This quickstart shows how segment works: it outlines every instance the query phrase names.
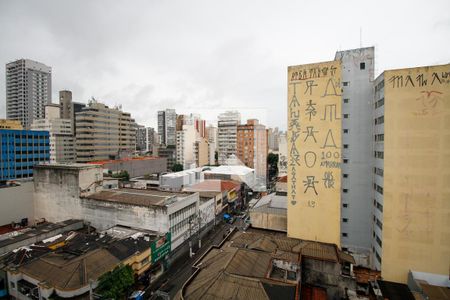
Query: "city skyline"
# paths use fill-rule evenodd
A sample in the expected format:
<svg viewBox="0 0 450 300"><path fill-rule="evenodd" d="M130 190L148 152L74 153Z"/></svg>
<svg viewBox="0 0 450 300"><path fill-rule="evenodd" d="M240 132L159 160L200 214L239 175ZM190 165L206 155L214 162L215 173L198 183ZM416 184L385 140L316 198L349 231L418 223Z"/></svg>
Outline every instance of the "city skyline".
<svg viewBox="0 0 450 300"><path fill-rule="evenodd" d="M197 112L199 108L214 111L214 116L228 110L250 111L254 108L265 116L243 114L243 119L256 118L268 126L286 130L285 73L287 66L321 60L340 49L349 49L375 45L376 52L375 76L388 69L449 63L446 51L449 42L441 37L450 34L450 22L446 14L450 7L447 1L434 1L436 5L423 5L418 2L378 3L369 10L359 3L327 3L327 11L321 11L322 4L249 5L236 11L233 3L221 6L205 3L198 9L199 5L181 3L177 5L158 3L140 3L128 9L111 2L107 13L102 8L104 3L48 2L33 3L32 2L1 3L0 32L6 46L0 50L0 60L4 65L22 57L38 61L52 67L52 102L57 103L59 90L67 89L73 91L74 101L85 102L92 96L110 106L122 104L124 110L129 111L139 124L156 128L156 111L167 108L176 108L178 113ZM5 117L5 83L0 81L0 117ZM313 24L314 31L298 30L303 27L294 24ZM302 14L303 11L320 11L322 15ZM413 17L421 12L420 23ZM5 69L1 67L0 76L4 76ZM201 113L207 121L213 118ZM410 14L399 13L406 8ZM388 16L382 20L378 17L383 14ZM26 36L26 40L18 39L17 36ZM57 13L70 10L71 14ZM338 20L341 27L335 27Z"/></svg>

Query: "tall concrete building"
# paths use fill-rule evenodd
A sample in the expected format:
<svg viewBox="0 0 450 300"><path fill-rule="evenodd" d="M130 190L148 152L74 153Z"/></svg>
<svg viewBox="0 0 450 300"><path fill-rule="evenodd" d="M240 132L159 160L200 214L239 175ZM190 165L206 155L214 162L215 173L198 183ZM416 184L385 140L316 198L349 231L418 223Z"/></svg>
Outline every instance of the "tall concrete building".
<svg viewBox="0 0 450 300"><path fill-rule="evenodd" d="M175 109L167 109L164 111L158 111L158 132L160 143L169 146L176 146L176 135L177 117Z"/></svg>
<svg viewBox="0 0 450 300"><path fill-rule="evenodd" d="M6 115L7 119L19 120L24 128L29 129L34 119L43 119L45 116L45 104L51 103L51 67L45 65L41 63L27 59L22 59L6 64Z"/></svg>
<svg viewBox="0 0 450 300"><path fill-rule="evenodd" d="M60 118L60 105L54 104L47 104L45 108L45 119L40 119L33 121L31 128L32 130L43 131L49 131L50 153L50 163L66 163L75 162L76 158L74 137L72 133L72 124L70 119L64 119Z"/></svg>
<svg viewBox="0 0 450 300"><path fill-rule="evenodd" d="M137 125L136 132L136 151L146 151L147 143L147 131L144 125Z"/></svg>
<svg viewBox="0 0 450 300"><path fill-rule="evenodd" d="M215 158L217 147L217 127L212 126L214 125L209 125L206 130L207 134L206 134L208 142L209 156L209 164L212 165L216 165L216 158Z"/></svg>
<svg viewBox="0 0 450 300"><path fill-rule="evenodd" d="M153 152L153 148L159 143L158 140L159 139L158 135L152 127L147 127L146 130L146 136L147 134L146 141L146 151L149 152Z"/></svg>
<svg viewBox="0 0 450 300"><path fill-rule="evenodd" d="M241 116L239 112L235 111L228 111L223 113L218 116L218 131L217 136L218 140L217 142L218 156L219 164L224 164L228 158L231 158L236 155L237 147L237 127L241 121Z"/></svg>
<svg viewBox="0 0 450 300"><path fill-rule="evenodd" d="M368 263L371 246L371 223L366 221L371 218L372 200L370 196L372 185L368 178L372 177L373 154L372 156L373 143L372 100L374 95L373 91L374 71L374 47L370 47L337 52L334 59L341 62L341 80L342 90L341 103L342 111L335 111L341 119L342 126L341 203L341 245L344 250L363 255Z"/></svg>
<svg viewBox="0 0 450 300"><path fill-rule="evenodd" d="M267 170L268 140L268 134L264 125L260 124L258 120L254 119L249 119L246 124L237 126L237 158L250 168L255 169L256 178L261 187L261 189L266 186Z"/></svg>
<svg viewBox="0 0 450 300"><path fill-rule="evenodd" d="M287 133L288 147L288 236L303 239L336 244L341 245L341 220L340 216L341 206L341 168L342 147L341 134L342 130L341 113L342 109L341 86L341 61L330 61L326 62L288 67L288 129Z"/></svg>
<svg viewBox="0 0 450 300"><path fill-rule="evenodd" d="M279 146L278 144L280 132L278 128L278 127L273 128L268 128L268 146L269 150L274 151L278 151Z"/></svg>
<svg viewBox="0 0 450 300"><path fill-rule="evenodd" d="M111 108L92 99L84 109L80 112L76 113L76 142L77 162L86 162L111 159L115 159L130 154L135 150L136 137L135 123L130 114L122 111L120 107Z"/></svg>
<svg viewBox="0 0 450 300"><path fill-rule="evenodd" d="M194 125L188 125L186 124L182 126L182 130L177 132L176 157L176 162L182 165L184 169L196 168L196 161L194 155L195 144L197 140L196 131Z"/></svg>
<svg viewBox="0 0 450 300"><path fill-rule="evenodd" d="M409 271L436 274L448 279L450 262L450 149L450 64L443 65L384 71L375 81L375 91L373 123L375 128L373 138L374 143L373 192L372 244L374 265L386 280L407 283Z"/></svg>
<svg viewBox="0 0 450 300"><path fill-rule="evenodd" d="M68 90L61 90L63 91L59 91L60 111L60 118L63 119L70 119L72 126L72 132L74 136L76 133L75 115L76 113L81 111L85 106L86 108L86 104L72 101L72 92Z"/></svg>

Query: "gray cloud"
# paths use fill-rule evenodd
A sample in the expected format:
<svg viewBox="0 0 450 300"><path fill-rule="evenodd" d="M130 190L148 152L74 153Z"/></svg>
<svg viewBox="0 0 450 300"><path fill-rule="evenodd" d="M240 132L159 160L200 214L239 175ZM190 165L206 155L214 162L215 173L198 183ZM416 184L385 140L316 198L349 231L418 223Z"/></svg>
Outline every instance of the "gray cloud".
<svg viewBox="0 0 450 300"><path fill-rule="evenodd" d="M251 117L253 112L270 126L286 127L286 66L333 59L335 50L359 47L361 27L363 46L375 45L377 72L388 69L450 62L448 51L450 31L448 15L450 2L445 0L433 1L344 1L284 1L157 1L54 1L0 1L0 60L2 64L23 57L40 61L53 67L53 98L56 103L58 90L69 89L73 91L75 100L85 102L92 96L111 105L122 104L124 110L129 111L138 122L150 126L156 126L156 110L175 107L181 113L201 112L213 121L214 115L228 108L239 108L245 117ZM0 83L0 117L5 115L5 82L3 78ZM4 77L4 67L1 67L0 78Z"/></svg>

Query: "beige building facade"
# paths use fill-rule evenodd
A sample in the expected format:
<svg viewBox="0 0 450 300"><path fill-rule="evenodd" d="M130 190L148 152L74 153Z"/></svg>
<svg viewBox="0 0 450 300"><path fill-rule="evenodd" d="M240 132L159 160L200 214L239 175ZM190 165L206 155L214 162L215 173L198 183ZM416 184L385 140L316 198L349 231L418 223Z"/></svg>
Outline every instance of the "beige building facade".
<svg viewBox="0 0 450 300"><path fill-rule="evenodd" d="M374 177L373 255L374 266L381 271L383 278L387 280L406 283L409 270L448 276L450 264L450 97L450 64L434 66L403 69L386 71L377 78L375 84L374 118L375 128L374 136L375 142L374 154L375 158Z"/></svg>
<svg viewBox="0 0 450 300"><path fill-rule="evenodd" d="M340 245L340 188L341 172L340 168L341 156L341 136L342 124L340 119L341 107L341 69L340 60L320 63L288 67L288 130L287 134L288 148L288 236L290 237L329 243Z"/></svg>
<svg viewBox="0 0 450 300"><path fill-rule="evenodd" d="M20 121L18 120L0 119L0 129L13 129L22 130L23 128L23 127Z"/></svg>
<svg viewBox="0 0 450 300"><path fill-rule="evenodd" d="M76 113L76 144L77 162L86 162L111 159L116 159L122 156L125 156L135 150L136 138L135 121L131 117L130 113L123 112L119 107L111 108L92 99L87 106L80 112Z"/></svg>

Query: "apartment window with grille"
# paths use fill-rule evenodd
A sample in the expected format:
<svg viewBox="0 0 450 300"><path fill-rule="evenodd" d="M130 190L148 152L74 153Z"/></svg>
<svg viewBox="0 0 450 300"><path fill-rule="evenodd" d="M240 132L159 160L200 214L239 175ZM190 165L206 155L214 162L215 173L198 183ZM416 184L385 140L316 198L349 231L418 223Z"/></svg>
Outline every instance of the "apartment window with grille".
<svg viewBox="0 0 450 300"><path fill-rule="evenodd" d="M348 191L348 189L343 189L343 193L347 193Z"/></svg>
<svg viewBox="0 0 450 300"><path fill-rule="evenodd" d="M348 208L348 204L347 203L343 203L343 207L346 208Z"/></svg>
<svg viewBox="0 0 450 300"><path fill-rule="evenodd" d="M346 119L350 118L349 117L349 114L345 114L342 116Z"/></svg>
<svg viewBox="0 0 450 300"><path fill-rule="evenodd" d="M374 154L375 158L384 159L384 152L380 151L375 151Z"/></svg>
<svg viewBox="0 0 450 300"><path fill-rule="evenodd" d="M379 246L382 247L382 242L380 238L376 235L376 241Z"/></svg>
<svg viewBox="0 0 450 300"><path fill-rule="evenodd" d="M383 177L384 173L383 169L382 169L375 167L374 168L374 173L379 176Z"/></svg>
<svg viewBox="0 0 450 300"><path fill-rule="evenodd" d="M348 86L349 84L349 82L343 82L343 86Z"/></svg>
<svg viewBox="0 0 450 300"><path fill-rule="evenodd" d="M348 174L343 174L344 179L345 178L348 178Z"/></svg>
<svg viewBox="0 0 450 300"><path fill-rule="evenodd" d="M365 62L361 62L360 65L360 70L365 70Z"/></svg>
<svg viewBox="0 0 450 300"><path fill-rule="evenodd" d="M344 148L347 149L348 149L348 144L344 144Z"/></svg>
<svg viewBox="0 0 450 300"><path fill-rule="evenodd" d="M343 237L348 237L348 234L344 232L342 234Z"/></svg>
<svg viewBox="0 0 450 300"><path fill-rule="evenodd" d="M377 254L379 253L375 251L376 257L379 263L381 264L381 258L379 254Z"/></svg>
<svg viewBox="0 0 450 300"><path fill-rule="evenodd" d="M346 164L348 163L348 159L343 159L343 163Z"/></svg>
<svg viewBox="0 0 450 300"><path fill-rule="evenodd" d="M378 108L384 105L384 98L381 99L377 101L376 100L375 107L376 108Z"/></svg>
<svg viewBox="0 0 450 300"><path fill-rule="evenodd" d="M350 131L347 129L345 129L342 131L346 134Z"/></svg>
<svg viewBox="0 0 450 300"><path fill-rule="evenodd" d="M347 224L348 220L347 218L343 218L342 220L345 224L346 222Z"/></svg>
<svg viewBox="0 0 450 300"><path fill-rule="evenodd" d="M379 193L382 195L383 195L383 188L376 184L374 184L374 189Z"/></svg>
<svg viewBox="0 0 450 300"><path fill-rule="evenodd" d="M384 122L384 116L381 116L375 119L375 125L383 124Z"/></svg>
<svg viewBox="0 0 450 300"><path fill-rule="evenodd" d="M377 217L376 221L376 225L380 228L381 231L382 229L382 223Z"/></svg>
<svg viewBox="0 0 450 300"><path fill-rule="evenodd" d="M375 140L376 142L380 142L384 141L384 134L377 134L373 137L375 137Z"/></svg>
<svg viewBox="0 0 450 300"><path fill-rule="evenodd" d="M348 100L350 99L347 98L343 99L344 104L345 103L348 103L350 101Z"/></svg>
<svg viewBox="0 0 450 300"><path fill-rule="evenodd" d="M383 205L378 202L376 204L377 209L381 212L383 212Z"/></svg>

